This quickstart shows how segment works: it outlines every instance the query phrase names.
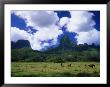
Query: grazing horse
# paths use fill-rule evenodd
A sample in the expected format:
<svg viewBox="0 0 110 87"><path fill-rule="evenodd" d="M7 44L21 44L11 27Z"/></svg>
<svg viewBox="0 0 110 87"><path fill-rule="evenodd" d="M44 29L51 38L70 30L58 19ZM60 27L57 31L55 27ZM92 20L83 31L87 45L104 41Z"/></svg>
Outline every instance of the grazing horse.
<svg viewBox="0 0 110 87"><path fill-rule="evenodd" d="M93 64L91 64L87 66L94 68L96 66Z"/></svg>
<svg viewBox="0 0 110 87"><path fill-rule="evenodd" d="M85 68L87 66L85 63Z"/></svg>
<svg viewBox="0 0 110 87"><path fill-rule="evenodd" d="M61 67L63 67L63 63L61 63Z"/></svg>
<svg viewBox="0 0 110 87"><path fill-rule="evenodd" d="M68 67L71 67L71 64L69 64Z"/></svg>

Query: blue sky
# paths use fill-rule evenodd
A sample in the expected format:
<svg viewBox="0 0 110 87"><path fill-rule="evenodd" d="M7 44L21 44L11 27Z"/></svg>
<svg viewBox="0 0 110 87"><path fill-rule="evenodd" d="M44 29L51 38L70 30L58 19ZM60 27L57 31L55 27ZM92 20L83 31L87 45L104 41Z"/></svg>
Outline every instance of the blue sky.
<svg viewBox="0 0 110 87"><path fill-rule="evenodd" d="M88 43L89 44L95 43L96 45L100 45L100 11L12 11L11 16L11 41L15 42L19 40L28 40L30 43L32 49L35 50L46 50L51 47L57 46L60 44L59 37L61 37L66 34L67 34L72 41L77 40L78 44Z"/></svg>

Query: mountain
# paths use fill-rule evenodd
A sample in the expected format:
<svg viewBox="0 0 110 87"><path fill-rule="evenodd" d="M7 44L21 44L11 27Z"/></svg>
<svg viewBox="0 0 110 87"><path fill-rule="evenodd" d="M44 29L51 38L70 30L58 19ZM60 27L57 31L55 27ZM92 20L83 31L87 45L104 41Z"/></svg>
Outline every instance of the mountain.
<svg viewBox="0 0 110 87"><path fill-rule="evenodd" d="M58 47L54 48L50 48L47 50L42 52L48 52L53 53L54 52L58 53L62 51L69 51L67 50L71 51L69 50L74 51L79 51L88 50L86 49L91 48L100 49L100 46L97 46L93 43L92 45L88 45L87 43L77 45L77 42L75 41L71 41L67 35L65 35L60 39L60 43ZM19 40L16 42L11 42L11 49L15 49L26 48L31 48L30 44L28 40Z"/></svg>
<svg viewBox="0 0 110 87"><path fill-rule="evenodd" d="M12 42L11 40L11 49L16 49L23 48L27 47L30 48L30 44L28 40L19 40L16 42Z"/></svg>
<svg viewBox="0 0 110 87"><path fill-rule="evenodd" d="M62 50L66 49L64 50L69 49L73 47L73 42L70 41L68 36L66 35L65 35L61 38L59 46L55 48L51 48L48 50L57 49L61 49L59 50L64 49ZM28 48L29 47L30 49L30 42L29 44L28 40L19 40L16 42L12 42L11 40L11 48L14 49L24 48L27 47Z"/></svg>
<svg viewBox="0 0 110 87"><path fill-rule="evenodd" d="M49 48L48 51L44 51L47 53L57 54L61 54L65 51L69 51L74 49L74 45L77 43L71 41L67 35L65 35L60 39L60 43L58 47L54 48Z"/></svg>
<svg viewBox="0 0 110 87"><path fill-rule="evenodd" d="M50 48L46 51L42 52L34 50L32 50L28 41L26 40L20 40L15 43L16 42L11 42L11 49L12 47L11 53L12 61L29 61L44 62L58 62L59 60L66 61L71 61L69 62L74 61L100 61L100 46L98 47L94 44L90 45L86 44L88 43L82 44L77 45L76 42L72 42L68 37L69 36L64 35L60 40L60 43L58 47L54 48Z"/></svg>
<svg viewBox="0 0 110 87"><path fill-rule="evenodd" d="M71 41L67 35L64 35L62 39L60 40L60 44L59 48L62 49L68 49L72 48L74 43Z"/></svg>
<svg viewBox="0 0 110 87"><path fill-rule="evenodd" d="M64 52L68 52L72 51L70 52L77 51L81 51L79 52L88 50L92 49L92 48L97 50L100 51L100 46L95 45L94 43L90 45L89 45L86 43L77 45L77 41L71 41L67 35L65 35L60 39L60 43L58 47L54 48L50 48L46 53L50 53L54 54L58 53L56 54L63 54Z"/></svg>

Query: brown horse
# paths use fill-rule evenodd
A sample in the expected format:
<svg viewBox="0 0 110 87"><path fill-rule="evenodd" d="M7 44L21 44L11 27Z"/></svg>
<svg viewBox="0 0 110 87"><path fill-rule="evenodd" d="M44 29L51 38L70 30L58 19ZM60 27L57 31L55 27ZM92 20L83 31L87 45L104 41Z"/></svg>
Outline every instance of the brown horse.
<svg viewBox="0 0 110 87"><path fill-rule="evenodd" d="M68 67L71 67L71 64L69 64Z"/></svg>
<svg viewBox="0 0 110 87"><path fill-rule="evenodd" d="M61 63L61 67L64 67L63 64L64 63Z"/></svg>
<svg viewBox="0 0 110 87"><path fill-rule="evenodd" d="M90 64L87 66L94 68L96 66L94 64Z"/></svg>

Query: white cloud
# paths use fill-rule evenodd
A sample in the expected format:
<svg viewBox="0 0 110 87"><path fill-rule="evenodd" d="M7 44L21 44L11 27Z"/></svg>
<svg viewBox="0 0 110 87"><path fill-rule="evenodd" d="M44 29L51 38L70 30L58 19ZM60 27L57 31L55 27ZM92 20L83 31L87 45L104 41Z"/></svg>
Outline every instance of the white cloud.
<svg viewBox="0 0 110 87"><path fill-rule="evenodd" d="M60 18L59 24L61 28L62 27L65 26L69 21L69 17L64 17Z"/></svg>
<svg viewBox="0 0 110 87"><path fill-rule="evenodd" d="M19 40L27 40L27 39L30 35L25 31L24 30L20 30L20 29L15 27L11 27L11 41L16 42Z"/></svg>
<svg viewBox="0 0 110 87"><path fill-rule="evenodd" d="M53 11L13 11L11 12L18 16L25 20L25 21L28 27L29 26L35 27L33 28L38 30L40 26L41 27L50 27L51 25L55 25L57 21L58 22L59 21L59 17L56 15L58 14Z"/></svg>
<svg viewBox="0 0 110 87"><path fill-rule="evenodd" d="M95 15L93 13L86 11L70 11L71 16L70 21L67 25L68 28L67 31L72 32L86 32L93 29L95 24L95 21L91 18Z"/></svg>
<svg viewBox="0 0 110 87"><path fill-rule="evenodd" d="M63 33L62 30L59 30L58 27L54 26L50 28L44 28L46 29L42 28L44 29L38 29L40 30L35 33L33 34L35 35L31 35L33 36L29 39L31 47L33 50L44 50L54 45L57 45L58 43L58 39L57 39L59 35L61 35ZM47 42L50 40L53 40L51 42ZM41 42L43 41L46 41L44 42L43 43L42 45Z"/></svg>
<svg viewBox="0 0 110 87"><path fill-rule="evenodd" d="M96 44L100 44L100 32L98 31L94 28L95 22L92 17L94 16L94 14L90 12L86 11L70 11L71 17L71 18L66 17L62 17L59 21L59 18L55 12L53 11L12 11L12 13L13 13L21 18L26 21L27 26L30 26L37 30L38 31L33 34L29 33L32 31L25 31L18 28L14 27L11 28L11 41L13 41L15 42L19 40L28 40L30 43L30 45L33 50L37 50L42 51L40 50L45 50L54 45L58 45L59 44L58 40L58 36L62 34L63 34L63 32L60 28L64 26L68 27L67 28L66 31L69 32L74 32L78 34L78 35L74 37L77 39L79 45L80 44L86 43L90 44L94 43ZM57 25L55 24L58 24L60 25L60 27ZM50 40L51 40L51 42L47 42Z"/></svg>
<svg viewBox="0 0 110 87"><path fill-rule="evenodd" d="M26 32L26 31L18 29L18 28L14 30L15 34L12 36L15 38L10 40L15 41L22 39L27 40L30 42L30 45L33 50L37 50L42 51L40 50L45 50L50 47L54 45L57 45L58 43L58 39L57 39L59 35L61 35L63 33L62 30L59 29L61 28L56 25L59 20L59 17L56 15L58 14L53 11L12 11L12 13L13 13L24 20L26 22L26 26L30 26L37 30L37 32L33 34L29 33L31 34L28 33L32 31L28 31ZM15 37L19 36L18 35L20 36L19 39ZM24 32L26 33L24 35L22 35ZM51 40L51 42L49 42L47 41ZM12 31L10 32L14 32L13 31L11 28ZM23 32L23 33L19 33L19 32ZM26 35L28 36L23 36Z"/></svg>
<svg viewBox="0 0 110 87"><path fill-rule="evenodd" d="M89 44L93 43L98 44L100 44L100 32L96 30L94 26L95 26L95 21L93 19L94 14L92 12L84 11L70 11L71 16L70 20L67 24L67 31L70 32L74 32L78 34L78 36L76 36L76 38L78 42L78 44L88 43Z"/></svg>
<svg viewBox="0 0 110 87"><path fill-rule="evenodd" d="M93 43L97 45L101 44L100 43L100 32L95 29L91 30L87 32L80 32L79 31L78 36L74 37L77 38L78 44L81 44L88 43L89 45Z"/></svg>
<svg viewBox="0 0 110 87"><path fill-rule="evenodd" d="M54 26L50 27L52 28L46 28L38 29L40 30L33 34L30 34L27 32L18 28L14 27L11 28L11 41L15 42L19 40L28 40L30 43L31 48L34 50L39 50L40 51L45 50L50 47L54 45L58 45L58 36L62 34L63 33L62 30L57 29L60 27ZM50 40L51 40L51 42L47 42ZM46 42L43 42L44 41Z"/></svg>
<svg viewBox="0 0 110 87"><path fill-rule="evenodd" d="M50 39L53 39L58 37L58 35L61 35L63 33L62 30L57 29L60 28L56 26L52 26L49 28L43 28L38 30L40 31L37 31L34 35L36 38L42 41L46 40L44 41L46 41Z"/></svg>

